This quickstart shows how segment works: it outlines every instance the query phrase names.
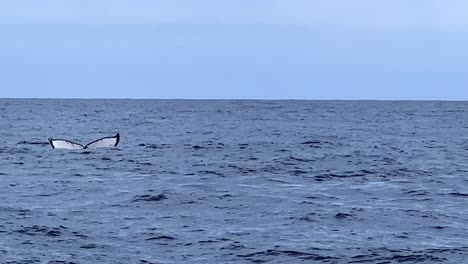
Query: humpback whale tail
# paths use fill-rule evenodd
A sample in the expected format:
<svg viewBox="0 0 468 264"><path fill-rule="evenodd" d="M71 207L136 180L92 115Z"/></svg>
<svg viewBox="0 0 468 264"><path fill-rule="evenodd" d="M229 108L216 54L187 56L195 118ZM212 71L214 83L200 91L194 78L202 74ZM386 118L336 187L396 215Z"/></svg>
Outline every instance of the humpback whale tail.
<svg viewBox="0 0 468 264"><path fill-rule="evenodd" d="M120 140L120 136L118 132L115 136L111 137L104 137L97 140L91 142L83 146L84 145L67 140L61 139L57 139L49 138L48 140L53 149L91 149L100 148L113 147L117 147L118 144Z"/></svg>

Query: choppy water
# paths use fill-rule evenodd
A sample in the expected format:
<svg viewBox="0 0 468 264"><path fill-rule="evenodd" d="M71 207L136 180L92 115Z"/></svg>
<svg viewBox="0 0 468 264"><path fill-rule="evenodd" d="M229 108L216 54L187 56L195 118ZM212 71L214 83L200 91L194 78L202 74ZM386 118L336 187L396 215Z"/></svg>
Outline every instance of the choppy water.
<svg viewBox="0 0 468 264"><path fill-rule="evenodd" d="M269 101L104 100L17 100L1 99L0 108L0 263L309 263L464 263L468 256L468 102L363 102ZM68 138L84 144L100 137L114 135L118 130L122 138L118 149L85 151L53 150L47 143L47 137Z"/></svg>

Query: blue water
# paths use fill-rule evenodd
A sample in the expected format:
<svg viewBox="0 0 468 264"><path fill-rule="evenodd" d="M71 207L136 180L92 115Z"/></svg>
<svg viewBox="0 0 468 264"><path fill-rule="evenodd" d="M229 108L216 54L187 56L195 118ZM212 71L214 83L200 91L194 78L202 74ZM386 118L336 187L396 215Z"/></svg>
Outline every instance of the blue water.
<svg viewBox="0 0 468 264"><path fill-rule="evenodd" d="M468 102L276 101L101 100L26 100L0 99L0 263L338 263L464 263L468 256ZM84 144L104 136L112 136L120 132L121 141L117 149L67 151L51 149L47 137L65 138Z"/></svg>

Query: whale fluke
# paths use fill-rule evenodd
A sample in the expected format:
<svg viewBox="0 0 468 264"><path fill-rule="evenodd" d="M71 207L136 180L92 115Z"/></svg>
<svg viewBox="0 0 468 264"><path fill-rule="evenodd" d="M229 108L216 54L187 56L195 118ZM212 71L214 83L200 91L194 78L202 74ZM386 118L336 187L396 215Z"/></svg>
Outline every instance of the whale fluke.
<svg viewBox="0 0 468 264"><path fill-rule="evenodd" d="M118 144L120 140L120 136L118 132L114 137L104 137L87 144L84 148L87 149L99 148L108 147L117 147Z"/></svg>
<svg viewBox="0 0 468 264"><path fill-rule="evenodd" d="M84 146L80 144L68 140L60 139L56 139L48 138L49 142L53 149L84 149Z"/></svg>
<svg viewBox="0 0 468 264"><path fill-rule="evenodd" d="M111 137L104 137L87 144L84 146L78 143L73 142L68 140L60 139L56 139L50 138L48 139L51 146L55 149L91 149L100 148L113 147L117 147L118 144L120 140L120 136L118 132L115 136Z"/></svg>

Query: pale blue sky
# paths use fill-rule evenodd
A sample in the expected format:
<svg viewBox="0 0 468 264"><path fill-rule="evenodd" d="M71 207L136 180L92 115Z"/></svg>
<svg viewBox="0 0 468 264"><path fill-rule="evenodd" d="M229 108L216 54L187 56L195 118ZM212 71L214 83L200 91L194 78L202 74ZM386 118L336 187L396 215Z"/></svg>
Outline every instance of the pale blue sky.
<svg viewBox="0 0 468 264"><path fill-rule="evenodd" d="M468 1L456 0L282 0L236 0L230 1L208 0L179 1L107 0L53 1L16 0L0 2L0 97L105 98L250 98L273 99L417 99L468 100Z"/></svg>

